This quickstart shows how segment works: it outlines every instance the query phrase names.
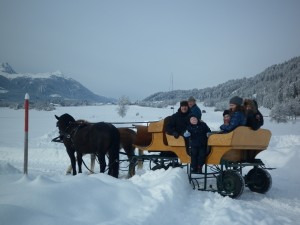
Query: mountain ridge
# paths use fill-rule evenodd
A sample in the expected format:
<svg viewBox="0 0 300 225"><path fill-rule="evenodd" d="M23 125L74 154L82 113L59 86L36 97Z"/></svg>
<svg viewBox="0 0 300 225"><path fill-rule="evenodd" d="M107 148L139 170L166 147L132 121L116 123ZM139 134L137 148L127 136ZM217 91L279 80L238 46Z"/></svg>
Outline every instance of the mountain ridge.
<svg viewBox="0 0 300 225"><path fill-rule="evenodd" d="M72 78L65 76L62 72L58 71L46 73L18 73L7 63L2 63L0 66L0 106L8 106L12 104L18 104L23 102L25 93L29 94L31 103L50 103L64 105L75 105L99 103L111 103L115 102L115 99L97 95L92 92L77 81Z"/></svg>

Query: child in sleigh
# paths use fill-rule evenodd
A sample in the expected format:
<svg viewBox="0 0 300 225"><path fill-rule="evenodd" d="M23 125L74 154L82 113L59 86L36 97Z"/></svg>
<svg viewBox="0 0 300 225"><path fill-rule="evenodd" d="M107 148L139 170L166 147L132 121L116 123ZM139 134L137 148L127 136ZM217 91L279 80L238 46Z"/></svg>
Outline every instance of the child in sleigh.
<svg viewBox="0 0 300 225"><path fill-rule="evenodd" d="M189 136L189 145L191 149L191 172L194 173L202 173L202 168L205 163L205 161L207 150L207 142L208 140L207 133L211 132L210 128L208 127L206 123L201 120L198 120L196 116L192 115L191 114L189 125L187 126L187 130L184 134L184 135L187 139Z"/></svg>

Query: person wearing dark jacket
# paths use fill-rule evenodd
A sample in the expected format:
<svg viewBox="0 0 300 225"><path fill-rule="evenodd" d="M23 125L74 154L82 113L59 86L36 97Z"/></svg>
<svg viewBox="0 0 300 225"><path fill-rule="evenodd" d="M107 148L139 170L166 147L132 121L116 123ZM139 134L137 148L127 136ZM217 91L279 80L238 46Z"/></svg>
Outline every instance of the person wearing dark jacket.
<svg viewBox="0 0 300 225"><path fill-rule="evenodd" d="M172 135L176 138L178 138L180 135L183 136L183 134L186 130L189 120L190 110L188 106L188 102L186 101L181 101L180 103L180 107L177 112L172 115L166 126L166 133L170 135Z"/></svg>
<svg viewBox="0 0 300 225"><path fill-rule="evenodd" d="M180 103L180 107L177 112L172 115L168 121L166 125L166 133L170 135L173 135L176 139L180 136L183 136L185 141L186 149L187 154L189 154L189 139L184 137L183 135L187 128L189 121L190 110L188 106L188 102L186 101L181 101Z"/></svg>
<svg viewBox="0 0 300 225"><path fill-rule="evenodd" d="M191 148L191 172L194 173L202 173L202 168L205 163L206 154L207 150L207 142L208 140L207 133L211 132L210 128L209 128L205 122L198 120L198 119L195 115L191 115L190 120L190 122L187 128L187 132L183 133L186 138L190 137L189 144Z"/></svg>
<svg viewBox="0 0 300 225"><path fill-rule="evenodd" d="M247 99L244 100L244 105L246 117L246 125L254 130L258 130L264 123L264 120L262 115L258 109L257 104L255 100Z"/></svg>
<svg viewBox="0 0 300 225"><path fill-rule="evenodd" d="M230 102L230 120L229 124L224 124L220 126L220 128L223 133L227 133L232 131L239 126L245 126L246 124L246 118L244 113L242 103L243 105L243 99L237 96L236 96L232 98L231 97L229 104Z"/></svg>
<svg viewBox="0 0 300 225"><path fill-rule="evenodd" d="M192 96L190 98L189 96L188 103L189 107L191 111L191 115L192 114L198 118L198 120L201 120L202 114L201 110L196 103L196 99Z"/></svg>

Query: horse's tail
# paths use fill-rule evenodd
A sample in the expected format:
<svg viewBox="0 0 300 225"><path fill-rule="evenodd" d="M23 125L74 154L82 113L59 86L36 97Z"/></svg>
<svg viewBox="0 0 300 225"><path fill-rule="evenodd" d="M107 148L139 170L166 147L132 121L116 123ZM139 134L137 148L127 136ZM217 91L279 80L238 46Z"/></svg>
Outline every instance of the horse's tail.
<svg viewBox="0 0 300 225"><path fill-rule="evenodd" d="M119 154L120 138L120 134L118 129L113 125L111 125L112 127L112 135L111 146L108 153L109 155L109 175L118 178L119 170Z"/></svg>

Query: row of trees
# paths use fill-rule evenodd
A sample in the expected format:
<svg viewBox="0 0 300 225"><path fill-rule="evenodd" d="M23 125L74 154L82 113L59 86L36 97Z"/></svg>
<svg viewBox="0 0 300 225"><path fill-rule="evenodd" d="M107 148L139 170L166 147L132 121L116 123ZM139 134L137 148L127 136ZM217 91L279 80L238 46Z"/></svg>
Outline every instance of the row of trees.
<svg viewBox="0 0 300 225"><path fill-rule="evenodd" d="M283 122L288 120L289 119L296 119L299 115L300 117L300 102L299 98L288 102L276 103L274 107L272 109L270 113L270 116L277 121L281 121Z"/></svg>
<svg viewBox="0 0 300 225"><path fill-rule="evenodd" d="M285 117L288 118L294 118L300 115L300 108L298 107L300 104L300 57L296 57L281 64L273 65L254 77L231 80L217 86L203 89L183 90L177 90L169 92L162 92L156 93L143 100L143 104L158 102L160 103L172 100L177 102L183 99L187 99L191 95L201 101L203 101L206 106L214 106L218 110L225 110L228 106L228 102L230 98L237 95L244 98L256 99L259 105L271 109L271 116L275 118Z"/></svg>

